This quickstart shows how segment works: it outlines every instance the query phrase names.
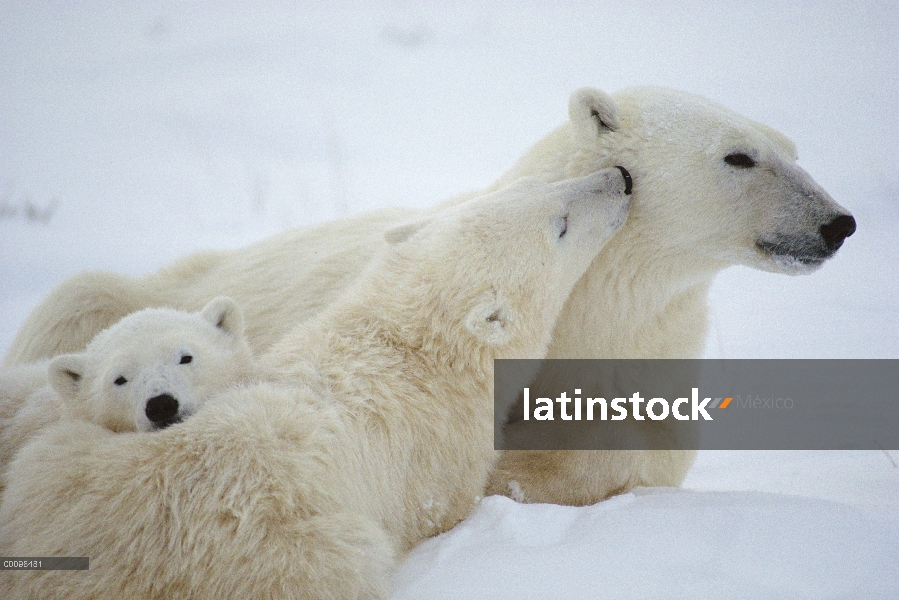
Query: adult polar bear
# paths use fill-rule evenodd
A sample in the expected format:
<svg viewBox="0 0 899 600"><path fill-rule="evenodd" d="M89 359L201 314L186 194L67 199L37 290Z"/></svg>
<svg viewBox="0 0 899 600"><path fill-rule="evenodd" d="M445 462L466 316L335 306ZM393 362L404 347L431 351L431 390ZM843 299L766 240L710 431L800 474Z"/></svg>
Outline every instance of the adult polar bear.
<svg viewBox="0 0 899 600"><path fill-rule="evenodd" d="M576 91L569 101L569 120L534 145L488 192L528 174L550 182L579 176L617 164L626 164L634 176L633 207L628 223L604 250L572 292L554 331L549 358L692 358L700 356L707 328L707 291L716 272L735 264L788 274L810 273L831 257L855 228L855 220L796 164L795 145L782 134L695 95L657 87L639 87L608 95L591 87ZM60 285L28 318L7 357L7 364L31 361L81 349L98 332L131 311L164 304L195 311L215 295L230 295L245 308L248 338L257 354L272 345L289 325L306 319L323 309L354 281L364 266L385 246L384 231L410 215L394 208L330 223L312 229L288 232L235 252L196 254L158 273L137 279L102 273L81 274ZM510 494L509 483L517 481L526 500L578 504L590 503L637 485L679 485L694 458L691 452L568 452L504 453L489 490Z"/></svg>

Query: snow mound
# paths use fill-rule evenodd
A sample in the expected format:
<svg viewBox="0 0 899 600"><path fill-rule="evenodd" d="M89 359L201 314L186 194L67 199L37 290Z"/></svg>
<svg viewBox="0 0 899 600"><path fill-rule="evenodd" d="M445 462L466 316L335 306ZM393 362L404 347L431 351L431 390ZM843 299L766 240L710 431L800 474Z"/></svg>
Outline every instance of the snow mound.
<svg viewBox="0 0 899 600"><path fill-rule="evenodd" d="M899 514L892 518L831 501L759 492L702 492L656 488L645 488L585 508L520 504L501 496L486 497L470 517L451 531L421 544L410 553L395 577L395 600L418 598L440 599L611 598L621 599L678 598L899 598L899 579L884 574L899 574Z"/></svg>

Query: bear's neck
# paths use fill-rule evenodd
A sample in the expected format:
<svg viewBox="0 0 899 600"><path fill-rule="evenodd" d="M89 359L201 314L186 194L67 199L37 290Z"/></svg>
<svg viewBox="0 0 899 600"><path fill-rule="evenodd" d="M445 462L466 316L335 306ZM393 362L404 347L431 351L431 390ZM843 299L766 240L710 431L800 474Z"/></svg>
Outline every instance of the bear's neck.
<svg viewBox="0 0 899 600"><path fill-rule="evenodd" d="M548 358L700 358L703 351L707 328L707 297L709 287L715 275L723 266L687 256L680 252L644 252L646 240L640 240L639 230L628 230L626 226L603 250L573 290L556 325Z"/></svg>

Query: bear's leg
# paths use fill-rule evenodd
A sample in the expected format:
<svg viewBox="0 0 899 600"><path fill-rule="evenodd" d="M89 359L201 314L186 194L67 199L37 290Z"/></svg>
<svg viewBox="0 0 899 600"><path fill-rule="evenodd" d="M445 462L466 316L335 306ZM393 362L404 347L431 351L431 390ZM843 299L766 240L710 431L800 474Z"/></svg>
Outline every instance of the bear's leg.
<svg viewBox="0 0 899 600"><path fill-rule="evenodd" d="M579 506L589 505L640 486L680 486L695 458L696 452L687 450L638 450L616 451L605 450L579 451L529 451L503 451L484 495L505 495L519 502L538 503L552 503Z"/></svg>

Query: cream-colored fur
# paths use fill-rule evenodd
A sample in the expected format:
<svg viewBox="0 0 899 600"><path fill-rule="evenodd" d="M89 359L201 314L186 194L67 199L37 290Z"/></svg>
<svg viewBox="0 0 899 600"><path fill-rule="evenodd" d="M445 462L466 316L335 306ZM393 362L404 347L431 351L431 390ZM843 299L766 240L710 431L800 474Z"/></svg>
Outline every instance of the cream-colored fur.
<svg viewBox="0 0 899 600"><path fill-rule="evenodd" d="M76 416L116 431L149 431L160 429L191 416L208 398L232 385L248 380L254 373L252 356L243 333L243 323L240 310L232 299L221 297L213 300L200 313L186 313L170 309L147 309L130 314L95 337L83 352L58 356L51 360L0 370L0 474L19 448L40 430L62 418Z"/></svg>
<svg viewBox="0 0 899 600"><path fill-rule="evenodd" d="M0 369L0 491L4 485L5 468L20 447L39 431L58 420L63 409L63 405L59 396L49 384L48 375L49 360Z"/></svg>
<svg viewBox="0 0 899 600"><path fill-rule="evenodd" d="M568 103L570 120L538 142L490 190L526 175L554 182L615 165L625 165L634 177L632 218L576 286L558 321L549 355L555 358L694 358L700 357L706 333L706 296L715 273L733 263L787 273L810 272L835 250L822 243L821 226L846 213L796 163L795 147L784 135L695 95L661 88L627 88L611 96L589 87L575 92ZM410 215L393 209L324 224L314 229L287 232L244 249L201 258L191 276L192 264L138 279L98 274L81 274L64 283L37 308L20 331L6 360L7 364L36 360L82 347L96 331L114 321L122 312L164 303L193 311L214 295L229 294L245 307L250 342L256 352L268 348L290 325L309 318L335 299L384 246L383 231ZM520 482L527 500L576 504L593 502L636 485L677 485L692 462L692 453L611 452L506 454L489 490L508 494L511 481ZM758 165L750 169L728 164L724 159L745 154ZM471 195L448 202L459 203Z"/></svg>
<svg viewBox="0 0 899 600"><path fill-rule="evenodd" d="M621 171L611 168L583 178L549 185L532 179L386 232L391 245L351 290L317 316L291 330L259 360L260 382L214 397L190 420L151 435L114 434L89 422L60 423L45 430L23 448L9 467L9 483L0 506L0 555L90 555L89 572L12 572L0 580L1 597L254 598L381 598L387 596L394 557L422 539L448 529L465 516L479 500L495 460L492 368L494 358L544 357L554 324L572 287L626 217L628 203Z"/></svg>

